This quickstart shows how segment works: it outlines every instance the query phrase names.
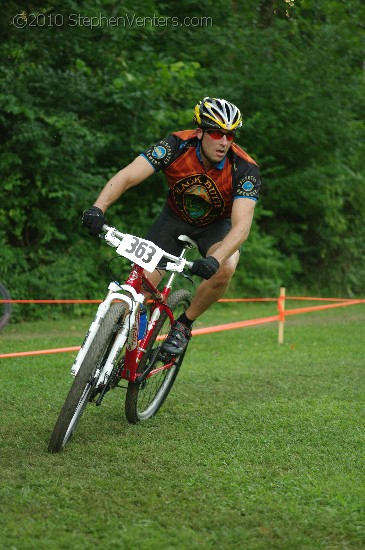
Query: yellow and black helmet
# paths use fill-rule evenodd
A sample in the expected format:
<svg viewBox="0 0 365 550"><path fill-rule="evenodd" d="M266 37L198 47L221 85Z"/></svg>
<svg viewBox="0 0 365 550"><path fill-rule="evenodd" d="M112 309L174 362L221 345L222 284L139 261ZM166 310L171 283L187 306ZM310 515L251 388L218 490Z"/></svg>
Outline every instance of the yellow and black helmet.
<svg viewBox="0 0 365 550"><path fill-rule="evenodd" d="M242 126L242 117L239 109L233 104L223 99L219 99L206 97L196 105L194 109L194 122L201 128L220 128L226 130L234 130Z"/></svg>

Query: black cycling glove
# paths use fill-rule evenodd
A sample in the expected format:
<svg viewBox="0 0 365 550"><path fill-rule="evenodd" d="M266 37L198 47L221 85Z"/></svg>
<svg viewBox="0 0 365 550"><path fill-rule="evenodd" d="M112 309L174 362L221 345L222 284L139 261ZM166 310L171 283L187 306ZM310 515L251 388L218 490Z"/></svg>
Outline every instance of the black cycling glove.
<svg viewBox="0 0 365 550"><path fill-rule="evenodd" d="M92 236L98 236L101 231L103 226L106 222L106 219L101 209L94 206L83 212L82 223L85 227L89 229L89 234Z"/></svg>
<svg viewBox="0 0 365 550"><path fill-rule="evenodd" d="M194 261L192 267L190 268L190 272L192 275L196 275L206 280L211 278L219 269L220 265L217 259L212 256L208 256L207 258L200 258Z"/></svg>

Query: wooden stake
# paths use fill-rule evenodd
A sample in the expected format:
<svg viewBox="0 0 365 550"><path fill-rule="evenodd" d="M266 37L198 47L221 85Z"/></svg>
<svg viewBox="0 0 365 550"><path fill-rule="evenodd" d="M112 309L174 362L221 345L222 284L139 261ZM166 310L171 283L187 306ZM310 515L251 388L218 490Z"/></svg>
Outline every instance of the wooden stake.
<svg viewBox="0 0 365 550"><path fill-rule="evenodd" d="M281 287L280 290L280 295L278 301L279 318L278 337L278 343L281 344L284 342L284 333L285 311L285 297L286 291L285 287Z"/></svg>

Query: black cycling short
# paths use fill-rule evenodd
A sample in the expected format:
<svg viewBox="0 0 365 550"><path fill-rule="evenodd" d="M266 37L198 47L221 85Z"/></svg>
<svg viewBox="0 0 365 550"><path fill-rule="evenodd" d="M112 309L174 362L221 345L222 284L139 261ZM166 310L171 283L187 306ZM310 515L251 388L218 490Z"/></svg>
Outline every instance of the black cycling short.
<svg viewBox="0 0 365 550"><path fill-rule="evenodd" d="M177 216L173 210L166 203L161 213L156 219L147 234L146 238L167 252L176 256L179 256L183 248L183 243L177 239L179 235L186 235L195 241L198 245L199 252L205 258L208 251L211 246L222 241L231 229L232 226L230 218L224 218L203 227L194 226L186 222Z"/></svg>

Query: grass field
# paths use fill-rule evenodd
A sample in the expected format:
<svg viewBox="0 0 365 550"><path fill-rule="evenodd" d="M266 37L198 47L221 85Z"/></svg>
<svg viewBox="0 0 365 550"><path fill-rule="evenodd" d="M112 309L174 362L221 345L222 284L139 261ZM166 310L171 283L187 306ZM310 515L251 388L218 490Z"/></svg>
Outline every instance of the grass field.
<svg viewBox="0 0 365 550"><path fill-rule="evenodd" d="M21 550L86 549L263 549L365 549L365 475L364 368L365 304L291 317L286 321L284 345L277 345L277 323L193 338L179 377L168 399L156 418L136 426L128 425L124 417L124 389L110 392L100 408L89 406L64 454L50 455L46 449L53 426L71 382L69 371L73 357L72 353L0 360L1 384L1 421L0 548ZM1 353L80 345L90 320L45 321L9 326L0 335ZM217 304L199 323L203 326L276 314L275 304Z"/></svg>

